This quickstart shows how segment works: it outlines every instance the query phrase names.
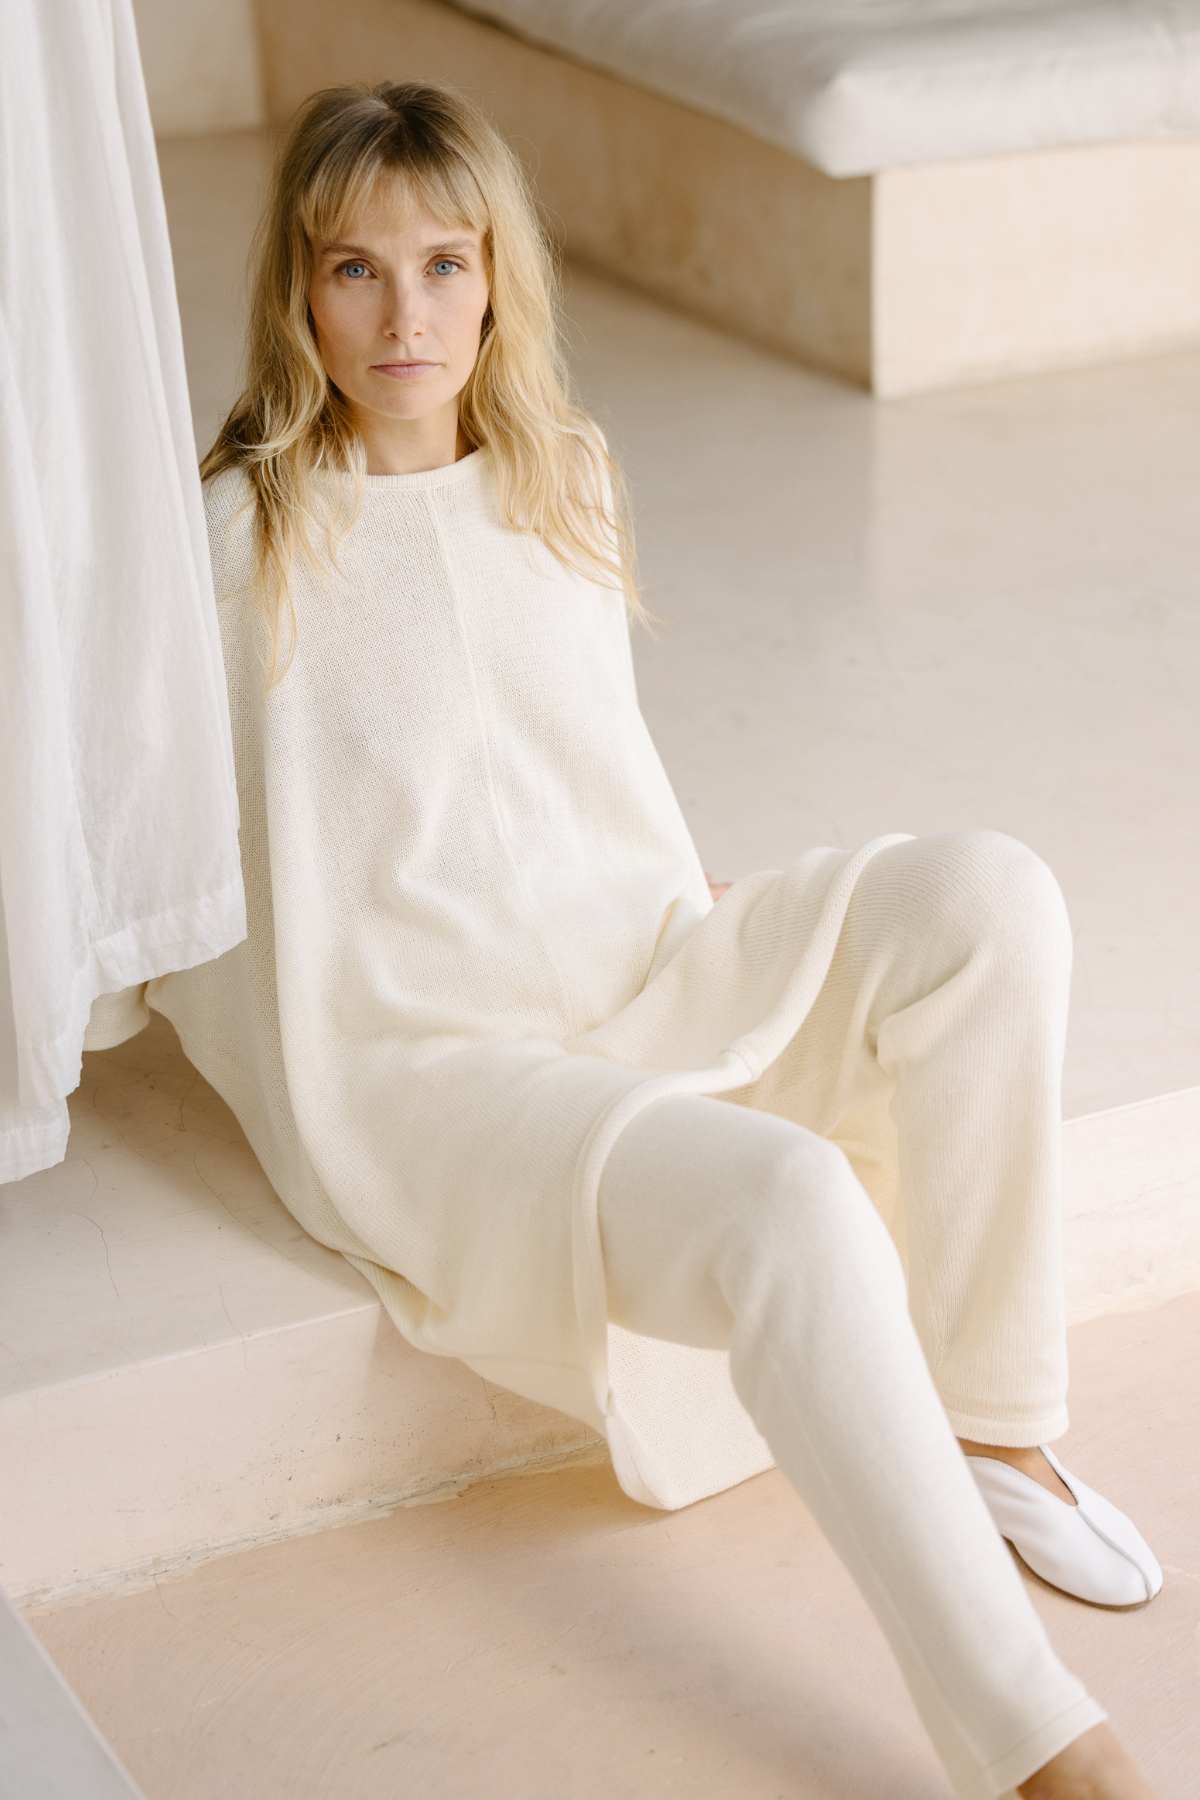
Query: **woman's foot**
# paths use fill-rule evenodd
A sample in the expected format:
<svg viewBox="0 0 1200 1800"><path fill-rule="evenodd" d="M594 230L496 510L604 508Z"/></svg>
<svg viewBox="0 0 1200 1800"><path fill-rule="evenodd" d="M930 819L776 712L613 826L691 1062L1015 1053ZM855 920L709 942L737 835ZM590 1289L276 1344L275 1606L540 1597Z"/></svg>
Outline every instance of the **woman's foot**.
<svg viewBox="0 0 1200 1800"><path fill-rule="evenodd" d="M1010 1447L989 1445L959 1438L957 1440L965 1454L993 1457L1007 1463L1033 1479L1065 1503L1072 1506L1076 1505L1074 1497L1045 1457L1040 1447Z"/></svg>
<svg viewBox="0 0 1200 1800"><path fill-rule="evenodd" d="M1030 1800L1159 1800L1158 1792L1148 1784L1108 1723L1102 1721L1088 1729L1017 1787L1016 1793Z"/></svg>

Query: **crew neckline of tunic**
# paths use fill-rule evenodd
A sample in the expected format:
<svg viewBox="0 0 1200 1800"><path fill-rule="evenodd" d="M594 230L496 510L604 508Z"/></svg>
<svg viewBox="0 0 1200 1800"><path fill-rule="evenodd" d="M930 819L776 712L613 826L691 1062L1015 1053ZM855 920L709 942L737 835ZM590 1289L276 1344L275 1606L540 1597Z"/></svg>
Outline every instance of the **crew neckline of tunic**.
<svg viewBox="0 0 1200 1800"><path fill-rule="evenodd" d="M413 491L457 485L472 479L483 470L489 453L488 445L479 445L460 458L450 463L425 470L382 474L367 474L363 479L364 492ZM319 471L335 482L347 486L353 485L354 478L350 472L332 467L327 467Z"/></svg>

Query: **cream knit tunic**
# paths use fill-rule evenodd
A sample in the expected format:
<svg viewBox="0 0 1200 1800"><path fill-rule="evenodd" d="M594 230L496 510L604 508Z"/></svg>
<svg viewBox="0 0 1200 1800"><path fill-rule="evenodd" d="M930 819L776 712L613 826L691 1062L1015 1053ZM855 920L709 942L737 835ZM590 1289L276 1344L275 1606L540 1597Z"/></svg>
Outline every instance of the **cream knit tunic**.
<svg viewBox="0 0 1200 1800"><path fill-rule="evenodd" d="M310 1235L345 1256L374 1287L398 1330L420 1350L457 1357L486 1379L574 1416L606 1435L619 1485L637 1502L674 1510L773 1466L772 1454L731 1387L728 1353L647 1339L608 1322L597 1215L599 1175L618 1133L640 1108L664 1093L737 1091L742 1102L803 1021L828 969L852 887L869 857L907 832L874 838L853 852L826 846L738 880L714 907L697 851L639 708L624 596L565 569L534 535L505 530L496 511L492 455L486 446L439 470L368 477L362 514L340 545L341 579L294 567L297 651L287 676L264 700L255 646L263 625L245 596L252 568L250 488L240 469L209 481L205 501L233 730L249 935L221 957L96 1001L85 1048L117 1043L149 1020L143 1001L172 1020L188 1058L231 1107L279 1197Z"/></svg>

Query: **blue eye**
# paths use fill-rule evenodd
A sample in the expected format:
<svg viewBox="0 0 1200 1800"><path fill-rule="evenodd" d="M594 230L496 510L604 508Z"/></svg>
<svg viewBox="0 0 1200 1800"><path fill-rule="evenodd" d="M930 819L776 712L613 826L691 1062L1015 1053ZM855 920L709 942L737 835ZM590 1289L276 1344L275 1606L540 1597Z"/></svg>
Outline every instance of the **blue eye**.
<svg viewBox="0 0 1200 1800"><path fill-rule="evenodd" d="M351 267L366 268L365 264L359 260L355 259L338 264L336 272L340 273ZM437 258L436 263L448 263L455 268L463 268L465 265L455 259L449 258Z"/></svg>

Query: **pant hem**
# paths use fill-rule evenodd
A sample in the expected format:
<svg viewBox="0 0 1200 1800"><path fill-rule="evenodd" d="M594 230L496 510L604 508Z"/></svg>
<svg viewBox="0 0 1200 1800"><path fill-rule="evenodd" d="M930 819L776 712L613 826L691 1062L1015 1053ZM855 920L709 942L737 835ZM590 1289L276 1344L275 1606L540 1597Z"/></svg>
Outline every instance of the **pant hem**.
<svg viewBox="0 0 1200 1800"><path fill-rule="evenodd" d="M1006 1795L1092 1726L1108 1720L1109 1714L1096 1698L1086 1695L1047 1721L1002 1757L987 1765L984 1773L996 1796Z"/></svg>
<svg viewBox="0 0 1200 1800"><path fill-rule="evenodd" d="M994 1413L976 1413L948 1403L943 1398L943 1406L955 1435L982 1443L1011 1447L1030 1447L1053 1441L1065 1434L1069 1426L1069 1414L1065 1405L1039 1418L1023 1418L1001 1419Z"/></svg>

